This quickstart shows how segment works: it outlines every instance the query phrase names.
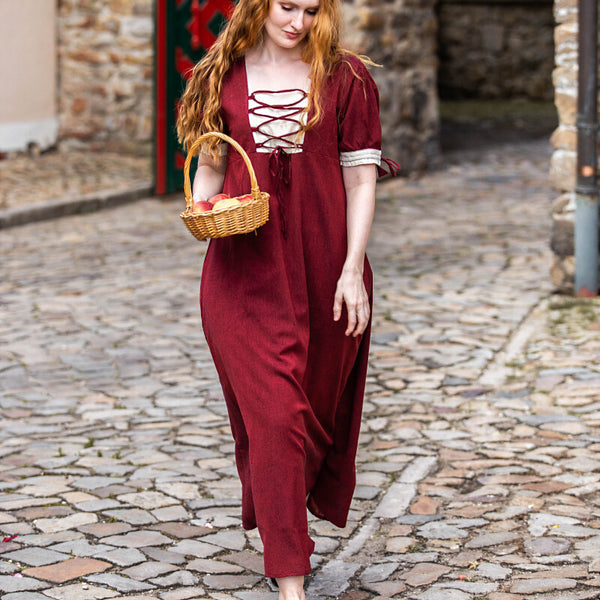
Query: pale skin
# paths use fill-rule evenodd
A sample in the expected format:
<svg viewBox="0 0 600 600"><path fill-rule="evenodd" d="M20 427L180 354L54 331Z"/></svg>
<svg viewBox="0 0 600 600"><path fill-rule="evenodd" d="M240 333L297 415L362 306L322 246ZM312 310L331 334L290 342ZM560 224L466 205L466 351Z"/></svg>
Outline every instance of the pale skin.
<svg viewBox="0 0 600 600"><path fill-rule="evenodd" d="M278 90L295 88L309 90L309 66L301 60L302 43L309 31L319 7L319 0L272 0L270 11L264 25L263 43L246 53L245 60L249 89ZM344 304L349 315L345 335L357 337L362 334L368 326L370 315L370 305L363 278L365 254L374 213L376 168L373 164L342 168L347 201L347 252L344 264L336 286L332 314L333 321L340 321ZM226 164L225 156L214 160L206 154L200 154L193 186L194 201L210 198L222 191ZM278 578L279 600L305 600L304 587L304 576Z"/></svg>

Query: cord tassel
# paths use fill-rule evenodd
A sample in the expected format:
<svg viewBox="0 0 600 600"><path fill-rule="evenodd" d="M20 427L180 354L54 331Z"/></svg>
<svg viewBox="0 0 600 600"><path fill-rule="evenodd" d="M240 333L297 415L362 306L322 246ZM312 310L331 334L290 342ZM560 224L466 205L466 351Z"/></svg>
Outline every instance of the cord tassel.
<svg viewBox="0 0 600 600"><path fill-rule="evenodd" d="M382 177L389 174L393 177L397 176L397 175L401 168L398 163L390 159L386 158L382 158L381 161L386 164L389 173L383 165L378 166L378 176Z"/></svg>

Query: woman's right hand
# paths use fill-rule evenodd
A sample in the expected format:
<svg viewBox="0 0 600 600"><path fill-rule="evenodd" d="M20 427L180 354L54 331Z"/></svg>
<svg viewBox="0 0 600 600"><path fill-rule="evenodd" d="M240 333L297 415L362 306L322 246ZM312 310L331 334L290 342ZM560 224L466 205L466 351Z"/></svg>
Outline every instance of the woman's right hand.
<svg viewBox="0 0 600 600"><path fill-rule="evenodd" d="M364 333L368 325L370 317L370 307L369 298L364 283L362 270L352 266L345 266L337 283L334 301L333 314L334 321L339 321L342 314L342 307L345 304L347 310L348 322L345 335L356 337Z"/></svg>

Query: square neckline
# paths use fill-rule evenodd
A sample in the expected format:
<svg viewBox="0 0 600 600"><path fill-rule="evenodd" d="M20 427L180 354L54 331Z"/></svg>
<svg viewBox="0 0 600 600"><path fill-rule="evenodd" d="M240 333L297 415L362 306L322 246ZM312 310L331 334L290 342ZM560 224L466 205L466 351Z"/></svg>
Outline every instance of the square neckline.
<svg viewBox="0 0 600 600"><path fill-rule="evenodd" d="M302 92L304 94L308 97L310 90L310 79L308 89L304 89L299 87L293 88L288 88L280 90L257 89L250 92L249 78L248 76L246 56L244 55L241 60L244 78L245 94L248 99L257 93L269 93L273 94L296 91Z"/></svg>

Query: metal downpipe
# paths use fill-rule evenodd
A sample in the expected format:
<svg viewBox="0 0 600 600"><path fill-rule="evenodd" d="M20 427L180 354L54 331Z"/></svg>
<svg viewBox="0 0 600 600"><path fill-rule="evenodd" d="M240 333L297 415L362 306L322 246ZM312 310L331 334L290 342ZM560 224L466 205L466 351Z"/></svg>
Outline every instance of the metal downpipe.
<svg viewBox="0 0 600 600"><path fill-rule="evenodd" d="M598 295L599 277L599 239L597 165L598 95L598 61L597 56L598 10L597 0L579 0L578 21L578 39L579 53L578 58L577 141L577 178L575 192L575 296L589 297Z"/></svg>

